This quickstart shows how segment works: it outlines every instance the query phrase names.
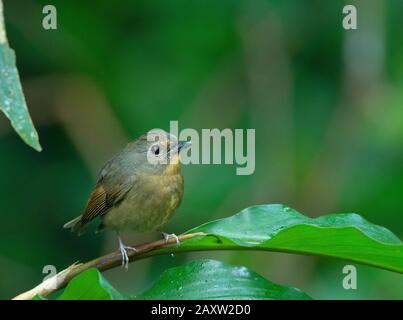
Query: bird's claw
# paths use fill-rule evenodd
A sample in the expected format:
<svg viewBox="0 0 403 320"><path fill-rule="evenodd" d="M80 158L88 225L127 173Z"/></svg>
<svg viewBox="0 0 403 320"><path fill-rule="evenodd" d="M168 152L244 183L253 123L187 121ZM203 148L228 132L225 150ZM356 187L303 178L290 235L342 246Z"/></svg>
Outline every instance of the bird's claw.
<svg viewBox="0 0 403 320"><path fill-rule="evenodd" d="M127 253L127 251L132 251L137 252L137 249L133 248L135 247L125 246L119 237L119 249L122 256L122 267L124 267L127 271L128 269L129 261L129 257Z"/></svg>
<svg viewBox="0 0 403 320"><path fill-rule="evenodd" d="M174 238L178 247L180 243L180 241L177 235L173 233L171 234L167 234L169 233L162 232L162 234L166 242L167 242L171 239Z"/></svg>

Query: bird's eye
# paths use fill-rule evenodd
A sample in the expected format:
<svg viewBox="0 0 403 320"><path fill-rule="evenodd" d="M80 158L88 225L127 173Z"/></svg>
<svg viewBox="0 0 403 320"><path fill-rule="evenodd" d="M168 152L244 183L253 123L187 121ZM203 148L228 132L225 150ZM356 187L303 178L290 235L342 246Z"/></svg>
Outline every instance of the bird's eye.
<svg viewBox="0 0 403 320"><path fill-rule="evenodd" d="M160 149L158 145L153 145L155 146L152 146L151 150L154 155L159 155L160 151Z"/></svg>

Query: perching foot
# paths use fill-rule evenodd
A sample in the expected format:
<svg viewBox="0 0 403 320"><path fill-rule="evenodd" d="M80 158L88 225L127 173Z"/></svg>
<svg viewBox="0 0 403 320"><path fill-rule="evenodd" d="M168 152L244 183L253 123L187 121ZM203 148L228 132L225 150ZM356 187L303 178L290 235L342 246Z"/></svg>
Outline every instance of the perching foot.
<svg viewBox="0 0 403 320"><path fill-rule="evenodd" d="M129 258L127 252L127 251L131 250L135 252L137 252L137 250L135 248L127 246L126 247L119 236L119 249L121 253L122 257L122 267L124 267L127 271L128 269L129 262Z"/></svg>
<svg viewBox="0 0 403 320"><path fill-rule="evenodd" d="M173 240L174 238L178 247L180 243L180 241L177 235L173 233L171 234L167 234L169 233L162 232L162 234L165 240L168 241L168 240L173 238Z"/></svg>

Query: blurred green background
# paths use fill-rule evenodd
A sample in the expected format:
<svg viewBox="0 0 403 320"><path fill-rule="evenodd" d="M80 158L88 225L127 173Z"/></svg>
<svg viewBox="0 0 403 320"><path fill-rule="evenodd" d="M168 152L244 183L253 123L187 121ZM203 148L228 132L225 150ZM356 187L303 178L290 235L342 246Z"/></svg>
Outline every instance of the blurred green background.
<svg viewBox="0 0 403 320"><path fill-rule="evenodd" d="M169 130L169 120L179 120L179 128L256 128L256 172L250 176L235 176L235 165L191 165L184 168L186 184L184 202L165 230L177 234L207 221L231 215L250 205L265 203L284 203L312 217L327 213L356 212L372 222L387 227L403 239L402 195L403 191L403 62L402 21L403 2L399 0L327 1L200 0L154 1L8 1L4 3L6 26L10 45L16 52L18 66L29 109L40 136L43 151L39 154L24 144L10 126L4 115L0 116L0 206L1 228L0 255L0 298L9 298L38 284L46 276L42 272L44 265L55 265L58 271L78 260L84 261L117 249L117 239L111 232L96 235L91 232L78 237L62 229L62 225L82 211L100 165L130 141L150 129L159 127ZM208 257L246 266L275 282L300 288L315 298L403 299L403 277L398 274L358 265L358 290L345 291L342 286L344 261L275 253L215 252L158 257L131 264L128 272L118 269L106 272L106 277L120 292L135 293L147 288L167 268L198 257ZM345 4L356 4L358 11L358 30L345 31L342 27L342 9ZM58 15L58 30L42 29L42 9L45 4L55 4ZM125 235L126 242L131 244L161 237L156 233L147 235Z"/></svg>

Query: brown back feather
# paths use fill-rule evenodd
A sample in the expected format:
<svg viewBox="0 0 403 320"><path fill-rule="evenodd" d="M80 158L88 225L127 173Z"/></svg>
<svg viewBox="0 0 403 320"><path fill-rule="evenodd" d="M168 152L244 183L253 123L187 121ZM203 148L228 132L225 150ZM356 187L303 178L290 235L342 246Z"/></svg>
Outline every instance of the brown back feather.
<svg viewBox="0 0 403 320"><path fill-rule="evenodd" d="M107 193L102 185L97 185L91 193L84 212L81 219L82 223L86 223L109 210L113 206L107 203Z"/></svg>
<svg viewBox="0 0 403 320"><path fill-rule="evenodd" d="M112 189L108 191L102 183L98 183L90 195L86 208L81 218L82 224L85 224L97 217L101 216L107 213L110 209L121 201L133 185L131 181L125 184L120 184Z"/></svg>

